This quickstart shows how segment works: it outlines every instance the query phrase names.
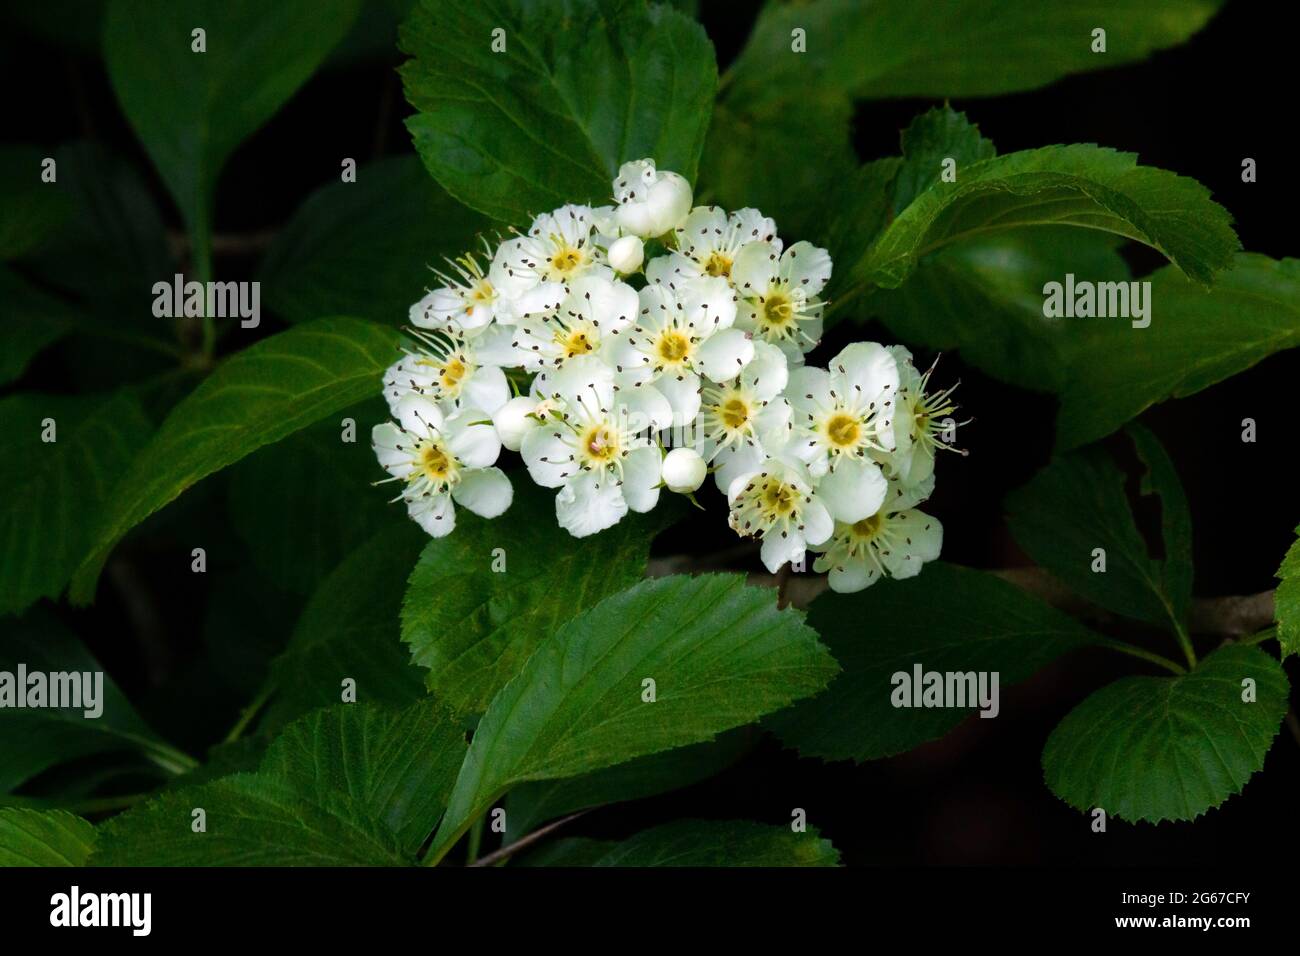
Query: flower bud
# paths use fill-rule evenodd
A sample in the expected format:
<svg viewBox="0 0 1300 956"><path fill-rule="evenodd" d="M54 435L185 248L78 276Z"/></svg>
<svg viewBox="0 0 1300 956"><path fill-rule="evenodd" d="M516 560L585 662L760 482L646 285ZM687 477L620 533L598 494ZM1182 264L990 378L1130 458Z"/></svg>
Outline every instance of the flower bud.
<svg viewBox="0 0 1300 956"><path fill-rule="evenodd" d="M493 416L493 422L503 446L512 451L519 451L524 437L538 422L530 416L538 404L536 400L526 396L518 396L507 401Z"/></svg>
<svg viewBox="0 0 1300 956"><path fill-rule="evenodd" d="M646 238L661 236L681 224L691 210L694 195L689 182L677 173L658 171L650 158L623 164L614 183L614 195L617 202L616 221L623 232Z"/></svg>
<svg viewBox="0 0 1300 956"><path fill-rule="evenodd" d="M642 239L634 235L627 235L616 240L609 246L608 257L609 265L618 273L626 275L640 271L644 258L644 245Z"/></svg>
<svg viewBox="0 0 1300 956"><path fill-rule="evenodd" d="M683 447L670 450L663 460L661 474L665 485L673 492L684 494L692 493L699 488L705 479L707 470L705 461L697 451Z"/></svg>

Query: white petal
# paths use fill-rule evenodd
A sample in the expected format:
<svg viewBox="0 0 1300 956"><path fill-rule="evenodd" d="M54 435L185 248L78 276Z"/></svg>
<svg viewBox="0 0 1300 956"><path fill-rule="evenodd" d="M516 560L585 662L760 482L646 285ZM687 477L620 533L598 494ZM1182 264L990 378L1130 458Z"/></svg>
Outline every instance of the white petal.
<svg viewBox="0 0 1300 956"><path fill-rule="evenodd" d="M455 529L455 514L451 496L444 494L421 497L407 502L408 513L427 533L436 538L450 534Z"/></svg>
<svg viewBox="0 0 1300 956"><path fill-rule="evenodd" d="M494 518L505 512L513 501L513 490L509 479L498 467L479 469L470 469L463 472L452 493L456 502L474 513L486 518Z"/></svg>
<svg viewBox="0 0 1300 956"><path fill-rule="evenodd" d="M563 366L548 376L548 388L551 395L558 395L563 402L572 409L585 408L592 417L600 414L602 410L611 411L614 404L614 371L596 355L580 355L565 362Z"/></svg>
<svg viewBox="0 0 1300 956"><path fill-rule="evenodd" d="M882 560L891 575L902 580L919 574L924 563L938 558L942 547L942 526L936 519L919 511L908 511L897 515L890 520L894 543L888 554L882 554Z"/></svg>
<svg viewBox="0 0 1300 956"><path fill-rule="evenodd" d="M658 448L653 446L644 446L630 452L623 462L623 481L622 494L629 508L634 511L643 513L652 510L657 503L660 495L661 463L661 454Z"/></svg>
<svg viewBox="0 0 1300 956"><path fill-rule="evenodd" d="M694 420L699 412L701 402L699 377L690 371L680 375L665 373L655 380L654 387L667 401L671 408L673 425L682 426ZM620 397L641 390L635 387L620 389Z"/></svg>
<svg viewBox="0 0 1300 956"><path fill-rule="evenodd" d="M395 477L404 478L414 469L411 463L412 454L409 446L412 440L408 438L391 421L372 427L372 441L379 464ZM406 446L404 451L397 446Z"/></svg>
<svg viewBox="0 0 1300 956"><path fill-rule="evenodd" d="M493 415L510 399L510 390L505 374L498 366L479 367L462 383L461 400L463 404L479 408Z"/></svg>
<svg viewBox="0 0 1300 956"><path fill-rule="evenodd" d="M887 483L878 465L864 458L841 459L835 468L822 478L817 487L817 494L835 520L851 525L878 512L885 498Z"/></svg>
<svg viewBox="0 0 1300 956"><path fill-rule="evenodd" d="M754 340L754 359L747 364L741 378L752 390L757 398L762 401L769 401L787 388L789 373L789 367L786 357L779 348L761 340Z"/></svg>
<svg viewBox="0 0 1300 956"><path fill-rule="evenodd" d="M537 427L524 435L520 451L533 481L542 487L557 488L563 486L577 470L573 435L562 426L548 424Z"/></svg>
<svg viewBox="0 0 1300 956"><path fill-rule="evenodd" d="M830 362L829 369L832 386L844 400L853 397L862 401L876 401L879 406L881 395L891 400L897 395L899 384L899 374L896 360L884 347L876 343L860 342L849 345Z"/></svg>
<svg viewBox="0 0 1300 956"><path fill-rule="evenodd" d="M417 394L408 394L399 401L393 412L404 430L420 438L427 438L440 432L444 424L444 415L434 403Z"/></svg>
<svg viewBox="0 0 1300 956"><path fill-rule="evenodd" d="M737 479L741 477L748 477L757 471L766 457L764 449L758 444L744 443L721 450L713 460L715 484L722 493L727 494Z"/></svg>
<svg viewBox="0 0 1300 956"><path fill-rule="evenodd" d="M779 252L783 243L777 236L777 227L774 220L765 216L757 209L747 207L732 212L729 218L729 225L735 228L742 242L765 241L772 243Z"/></svg>
<svg viewBox="0 0 1300 956"><path fill-rule="evenodd" d="M613 474L599 476L593 472L583 472L563 487L556 498L556 514L559 525L575 537L583 537L596 533L614 525L628 512L628 506Z"/></svg>
<svg viewBox="0 0 1300 956"><path fill-rule="evenodd" d="M765 294L777 275L780 259L779 252L771 242L751 242L743 246L736 256L731 269L731 280L744 299Z"/></svg>
<svg viewBox="0 0 1300 956"><path fill-rule="evenodd" d="M810 300L823 289L831 277L832 266L831 258L825 249L818 248L806 241L800 241L787 248L780 258L780 274L788 281L793 289L802 289Z"/></svg>
<svg viewBox="0 0 1300 956"><path fill-rule="evenodd" d="M831 590L840 593L852 593L863 590L880 578L880 571L873 563L869 563L865 558L845 559L844 564L829 567L828 582Z"/></svg>
<svg viewBox="0 0 1300 956"><path fill-rule="evenodd" d="M791 531L785 536L773 529L764 535L760 552L760 557L768 571L775 574L786 562L798 560L805 552L805 539L798 531Z"/></svg>
<svg viewBox="0 0 1300 956"><path fill-rule="evenodd" d="M800 513L803 524L802 531L803 536L810 545L820 545L830 538L834 529L834 523L827 509L819 499L818 495L814 494L809 502L804 505Z"/></svg>
<svg viewBox="0 0 1300 956"><path fill-rule="evenodd" d="M627 415L627 426L630 431L636 432L649 428L654 431L670 427L673 420L673 409L669 402L655 386L648 385L621 388L618 392L618 403L622 405Z"/></svg>
<svg viewBox="0 0 1300 956"><path fill-rule="evenodd" d="M726 328L712 335L698 348L697 355L700 366L706 376L716 382L722 383L729 381L742 371L753 359L755 355L754 341L743 331L736 328Z"/></svg>
<svg viewBox="0 0 1300 956"><path fill-rule="evenodd" d="M697 330L706 334L711 330L730 328L735 320L737 312L736 296L727 280L719 276L704 275L688 281L678 288L678 296L687 324Z"/></svg>
<svg viewBox="0 0 1300 956"><path fill-rule="evenodd" d="M491 416L480 408L463 408L446 422L447 446L463 467L471 469L485 468L494 464L499 456L501 449L500 437L491 422Z"/></svg>
<svg viewBox="0 0 1300 956"><path fill-rule="evenodd" d="M801 366L789 371L789 379L785 392L787 398L794 409L805 414L799 417L801 423L806 422L805 415L814 412L819 408L826 408L833 405L831 376L826 370L812 366Z"/></svg>

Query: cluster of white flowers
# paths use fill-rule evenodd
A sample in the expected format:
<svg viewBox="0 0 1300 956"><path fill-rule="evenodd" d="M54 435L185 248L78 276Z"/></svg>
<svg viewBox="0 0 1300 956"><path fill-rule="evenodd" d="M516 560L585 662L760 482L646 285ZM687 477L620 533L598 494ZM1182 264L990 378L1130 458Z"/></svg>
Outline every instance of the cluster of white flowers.
<svg viewBox="0 0 1300 956"><path fill-rule="evenodd" d="M689 495L711 474L730 504L730 526L740 535L761 539L762 562L773 572L812 549L835 591L859 591L883 575L909 578L940 553L942 526L916 507L929 496L951 391L930 392L906 348L869 343L849 344L822 369L805 364L805 356L821 339L824 303L820 296L832 273L831 257L805 240L785 246L773 221L750 207L729 213L715 206L692 207L692 188L684 178L642 159L621 166L609 207L568 205L537 217L528 230L452 262L436 287L410 309L412 348L384 374L383 388L395 420L373 429L374 448L414 519L435 538L454 530L456 504L488 519L505 513L512 501L512 483L496 464L502 448L520 452L533 482L556 490L556 520L575 537L590 535L655 506L663 489Z"/></svg>

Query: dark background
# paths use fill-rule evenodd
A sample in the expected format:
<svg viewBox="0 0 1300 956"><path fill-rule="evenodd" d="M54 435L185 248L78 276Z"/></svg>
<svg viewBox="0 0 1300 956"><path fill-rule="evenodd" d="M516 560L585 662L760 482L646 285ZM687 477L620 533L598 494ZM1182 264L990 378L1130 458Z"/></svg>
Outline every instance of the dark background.
<svg viewBox="0 0 1300 956"><path fill-rule="evenodd" d="M677 816L745 817L783 823L797 806L839 847L846 863L1240 863L1288 828L1300 775L1300 743L1284 729L1245 793L1192 824L1131 825L1111 820L1107 834L1092 834L1089 819L1056 799L1043 785L1038 756L1051 727L1094 688L1134 670L1129 659L1095 650L1068 655L1025 684L1005 690L998 720L969 719L945 738L903 756L859 766L800 759L768 737L732 769L705 784L635 805L597 810L570 831L610 837ZM1297 254L1292 156L1288 152L1296 77L1293 39L1260 5L1234 0L1190 43L1133 66L1068 78L1041 90L990 99L953 100L1003 152L1066 142L1092 142L1138 153L1142 162L1196 178L1233 214L1244 248L1277 257ZM1268 590L1300 516L1293 491L1294 402L1286 387L1300 370L1293 352L1277 355L1221 385L1150 411L1142 417L1164 442L1184 481L1194 521L1195 590L1200 597ZM312 190L337 178L340 155L372 158L411 150L402 120L408 112L393 70L399 56L366 54L366 34L359 31L277 116L233 155L220 181L214 226L218 234L257 234L278 229ZM178 572L173 558L138 544L116 573L132 577L131 587L103 589L95 610L59 610L162 732L199 751L231 723L243 698L204 681L184 640L169 644L166 636L191 632L207 607L206 577ZM171 228L179 230L178 215L118 108L95 48L97 4L59 0L59 28L32 27L24 4L10 3L0 21L0 86L5 92L4 139L49 146L87 137L107 144L145 171ZM962 381L958 399L975 421L962 435L970 457L942 456L937 493L927 508L945 524L945 559L988 569L1024 564L1000 517L1002 497L1048 462L1056 400L999 384L947 354L935 381ZM859 105L854 141L863 160L898 152L898 131L934 100L898 100ZM702 17L724 69L743 43L758 5L704 0ZM672 531L657 544L656 553L706 553L735 545L723 521L707 521ZM21 388L65 391L72 364L59 349L38 360ZM186 508L205 526L222 507L220 481L212 478L169 509ZM248 278L256 257L236 254L217 260L223 278ZM206 710L195 726L168 726L181 701ZM891 339L883 328L838 330L839 337ZM1258 422L1258 443L1240 442L1241 419ZM1241 160L1257 159L1258 182L1241 183ZM393 23L376 15L368 31L381 42ZM1159 259L1138 249L1131 260L1144 272Z"/></svg>

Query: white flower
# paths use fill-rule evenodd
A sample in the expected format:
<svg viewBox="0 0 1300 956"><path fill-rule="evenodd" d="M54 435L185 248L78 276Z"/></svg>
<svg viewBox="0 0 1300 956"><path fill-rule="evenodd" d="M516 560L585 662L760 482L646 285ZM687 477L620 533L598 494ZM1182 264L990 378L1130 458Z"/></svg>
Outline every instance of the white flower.
<svg viewBox="0 0 1300 956"><path fill-rule="evenodd" d="M888 350L895 358L899 372L899 382L893 432L896 440L895 446L885 455L878 452L875 456L887 473L910 485L924 482L933 476L936 450L941 449L958 451L943 435L951 416L959 408L951 399L956 386L932 393L926 391L934 366L922 374L913 366L911 352L902 346L892 346Z"/></svg>
<svg viewBox="0 0 1300 956"><path fill-rule="evenodd" d="M831 277L832 265L828 252L802 240L782 252L779 246L770 242L752 242L741 247L732 266L731 279L741 298L737 325L782 348L792 362L800 362L802 354L812 349L819 342L822 332L824 303L817 297Z"/></svg>
<svg viewBox="0 0 1300 956"><path fill-rule="evenodd" d="M535 218L526 233L502 243L495 258L500 264L500 276L497 283L502 296L495 317L499 323L512 324L521 316L545 312L562 300L571 282L585 276L600 276L611 280L615 275L606 263L605 252L594 229L594 214L590 207L582 205L566 205Z"/></svg>
<svg viewBox="0 0 1300 956"><path fill-rule="evenodd" d="M703 386L698 424L704 457L714 465L716 486L725 494L735 477L756 468L768 456L767 445L783 447L788 440L791 426L791 407L780 394L787 384L788 374L786 359L779 349L764 342L755 342L753 358L733 381L723 384L707 383Z"/></svg>
<svg viewBox="0 0 1300 956"><path fill-rule="evenodd" d="M690 211L693 197L691 185L677 173L657 170L652 159L644 159L623 163L614 182L614 197L617 203L616 221L622 232L646 239L660 236L678 226Z"/></svg>
<svg viewBox="0 0 1300 956"><path fill-rule="evenodd" d="M509 400L493 414L493 423L504 447L511 451L519 451L524 436L533 428L537 426L540 420L535 413L540 402L529 396L518 396Z"/></svg>
<svg viewBox="0 0 1300 956"><path fill-rule="evenodd" d="M572 281L561 299L552 306L520 316L516 325L501 327L500 331L489 335L483 350L495 361L542 373L541 390L547 394L546 376L572 359L604 352L611 341L636 321L639 308L638 294L630 285L598 275L586 275Z"/></svg>
<svg viewBox="0 0 1300 956"><path fill-rule="evenodd" d="M619 237L608 248L608 260L610 265L617 273L626 275L638 272L641 268L644 261L644 243L639 237L631 235Z"/></svg>
<svg viewBox="0 0 1300 956"><path fill-rule="evenodd" d="M918 575L924 563L938 559L942 544L942 527L938 520L914 508L933 490L933 479L909 488L896 481L890 481L885 502L873 515L852 523L837 522L832 537L816 550L824 551L814 562L814 570L828 573L828 582L832 590L843 593L861 591L884 575L900 579Z"/></svg>
<svg viewBox="0 0 1300 956"><path fill-rule="evenodd" d="M447 262L453 275L434 271L443 284L430 291L408 311L411 324L424 329L444 330L471 334L486 327L501 310L503 292L508 291L509 281L502 255L499 248L486 274L473 253Z"/></svg>
<svg viewBox="0 0 1300 956"><path fill-rule="evenodd" d="M622 335L610 354L621 382L637 387L652 382L668 400L674 411L674 424L683 425L695 418L700 408L701 374L723 383L734 378L754 356L753 344L745 333L732 327L736 317L735 295L724 279L706 276L678 286L676 291L666 285L649 284L641 290L636 326Z"/></svg>
<svg viewBox="0 0 1300 956"><path fill-rule="evenodd" d="M698 490L707 475L707 465L701 455L692 448L680 447L669 451L663 460L661 472L664 485L675 493L688 494Z"/></svg>
<svg viewBox="0 0 1300 956"><path fill-rule="evenodd" d="M653 259L647 269L647 280L654 282L674 282L706 275L730 279L735 261L742 247L751 242L767 242L779 253L782 247L781 239L777 238L775 221L748 207L728 214L718 206L701 206L692 210L683 223L674 230L676 252Z"/></svg>
<svg viewBox="0 0 1300 956"><path fill-rule="evenodd" d="M576 357L549 377L551 405L545 423L527 433L520 450L533 480L544 487L560 489L556 502L557 522L577 538L587 536L616 524L630 510L641 512L650 511L658 501L661 471L660 450L640 432L665 427L672 416L667 401L651 386L615 389L614 372L595 356Z"/></svg>
<svg viewBox="0 0 1300 956"><path fill-rule="evenodd" d="M410 351L384 372L383 392L391 410L395 413L399 403L408 393L424 396L434 403L452 408L477 407L491 416L510 398L510 390L505 375L499 367L483 365L475 347L478 342L450 332L432 334L411 330L418 343L416 350Z"/></svg>
<svg viewBox="0 0 1300 956"><path fill-rule="evenodd" d="M506 511L512 500L512 488L506 475L494 465L502 445L482 409L466 408L447 418L435 404L417 394L408 394L398 403L395 412L396 421L375 426L371 436L377 458L394 480L405 483L399 500L405 500L409 515L434 538L448 535L456 526L453 501L486 518L494 518Z"/></svg>
<svg viewBox="0 0 1300 956"><path fill-rule="evenodd" d="M818 488L836 520L851 523L875 514L885 496L885 477L879 464L869 455L886 453L894 447L893 423L900 373L890 352L876 343L855 343L845 348L831 361L829 371L804 365L791 371L785 395L796 413L792 453L808 465L810 474L819 481Z"/></svg>
<svg viewBox="0 0 1300 956"><path fill-rule="evenodd" d="M831 515L815 491L803 466L782 458L768 458L757 469L740 475L733 480L727 492L730 505L729 524L739 535L762 538L761 559L770 572L775 573L785 562L801 560L807 546L820 544L830 537L834 526Z"/></svg>

